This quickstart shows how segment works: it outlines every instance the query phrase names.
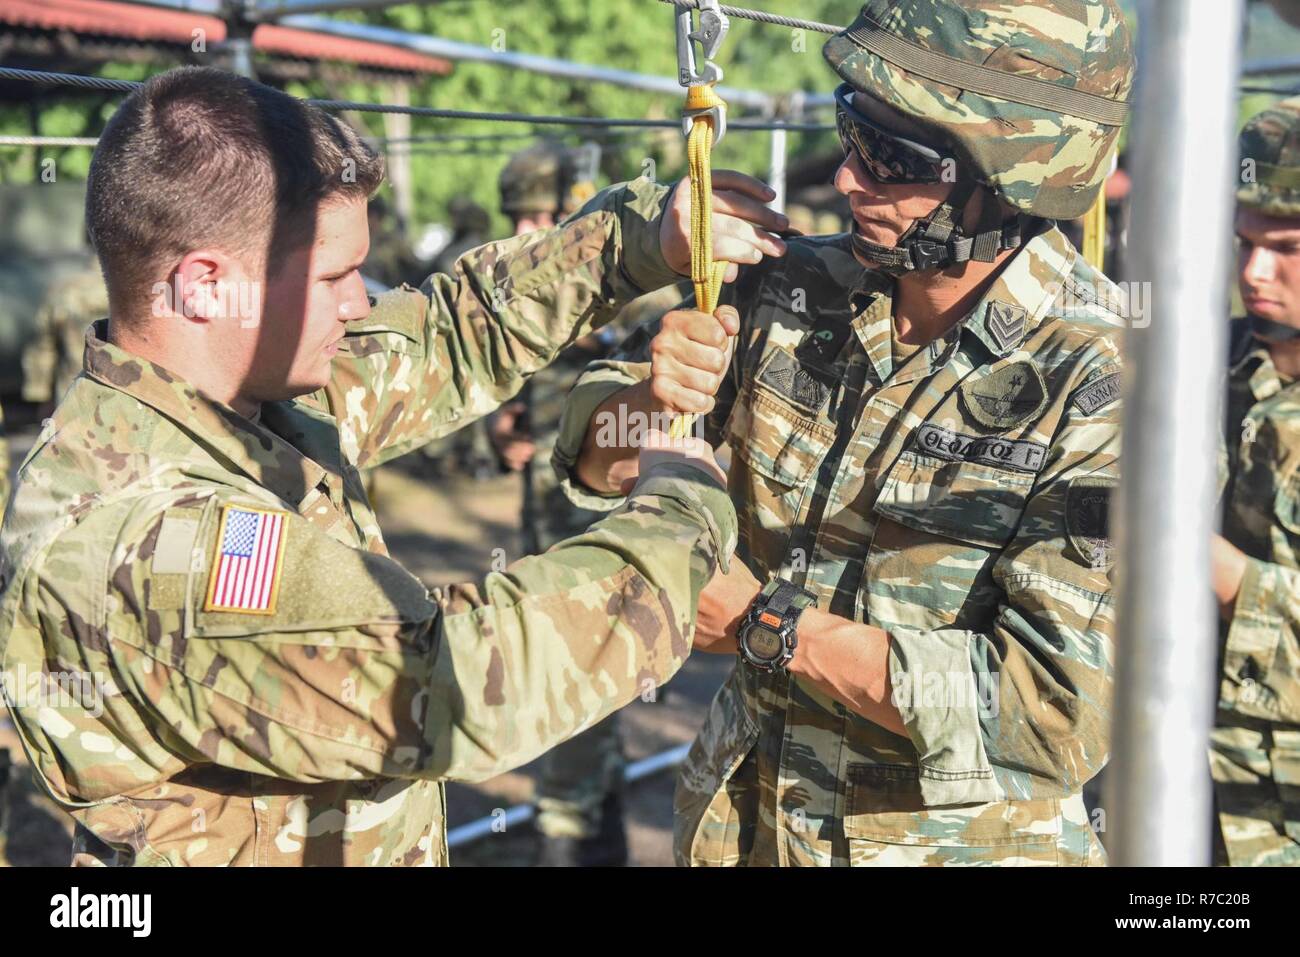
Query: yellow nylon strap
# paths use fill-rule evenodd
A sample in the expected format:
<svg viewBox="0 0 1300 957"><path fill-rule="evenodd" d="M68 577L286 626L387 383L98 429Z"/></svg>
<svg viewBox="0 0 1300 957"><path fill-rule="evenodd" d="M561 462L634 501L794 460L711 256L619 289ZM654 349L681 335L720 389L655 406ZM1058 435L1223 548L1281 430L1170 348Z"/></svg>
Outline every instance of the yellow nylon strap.
<svg viewBox="0 0 1300 957"><path fill-rule="evenodd" d="M691 274L698 309L710 315L717 309L727 263L712 258L711 212L712 208L711 153L714 137L712 116L696 115L686 140L691 188L690 226L691 230ZM687 110L705 110L716 106L725 108L725 103L708 84L688 87ZM686 437L693 426L696 416L688 414L676 417L670 426L669 435L674 438Z"/></svg>
<svg viewBox="0 0 1300 957"><path fill-rule="evenodd" d="M1104 184L1094 205L1083 217L1083 228L1082 255L1087 262L1099 271L1103 271L1106 234L1106 206L1105 189Z"/></svg>

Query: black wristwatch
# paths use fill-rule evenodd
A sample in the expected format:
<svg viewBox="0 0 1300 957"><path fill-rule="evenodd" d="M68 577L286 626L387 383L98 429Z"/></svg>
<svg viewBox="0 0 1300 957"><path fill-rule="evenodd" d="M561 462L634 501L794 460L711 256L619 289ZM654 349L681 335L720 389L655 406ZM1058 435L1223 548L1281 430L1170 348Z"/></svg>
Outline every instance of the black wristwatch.
<svg viewBox="0 0 1300 957"><path fill-rule="evenodd" d="M784 672L797 646L797 622L803 610L817 603L813 594L785 579L776 578L768 582L754 601L738 629L739 655L751 666L768 673Z"/></svg>

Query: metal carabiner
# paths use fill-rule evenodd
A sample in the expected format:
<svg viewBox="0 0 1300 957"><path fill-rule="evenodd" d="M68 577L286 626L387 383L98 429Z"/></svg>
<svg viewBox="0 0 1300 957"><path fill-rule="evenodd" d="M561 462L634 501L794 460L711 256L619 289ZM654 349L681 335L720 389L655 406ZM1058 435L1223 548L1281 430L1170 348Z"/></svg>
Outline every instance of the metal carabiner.
<svg viewBox="0 0 1300 957"><path fill-rule="evenodd" d="M717 0L697 0L700 27L694 28L691 7L676 7L676 43L680 85L686 87L712 85L721 81L724 71L711 60L719 50L729 28L729 20L722 11ZM705 109L683 110L683 133L688 136L695 116L708 115L713 117L714 145L721 141L726 129L725 110L715 107ZM696 54L695 43L700 45L701 66Z"/></svg>

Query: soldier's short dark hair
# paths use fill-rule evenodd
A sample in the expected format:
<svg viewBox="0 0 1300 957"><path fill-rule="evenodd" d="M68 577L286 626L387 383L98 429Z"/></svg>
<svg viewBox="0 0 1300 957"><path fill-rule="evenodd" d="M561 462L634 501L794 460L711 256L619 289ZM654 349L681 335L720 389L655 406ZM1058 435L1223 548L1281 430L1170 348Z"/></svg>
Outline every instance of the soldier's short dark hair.
<svg viewBox="0 0 1300 957"><path fill-rule="evenodd" d="M320 203L336 199L366 199L384 181L384 161L349 126L319 108L253 80L210 67L185 67L158 74L129 95L108 122L93 156L87 185L86 220L115 311L129 314L148 301L153 283L166 279L169 268L189 250L212 244L240 255L268 255L270 249L300 242ZM273 272L279 256L269 254L268 267Z"/></svg>

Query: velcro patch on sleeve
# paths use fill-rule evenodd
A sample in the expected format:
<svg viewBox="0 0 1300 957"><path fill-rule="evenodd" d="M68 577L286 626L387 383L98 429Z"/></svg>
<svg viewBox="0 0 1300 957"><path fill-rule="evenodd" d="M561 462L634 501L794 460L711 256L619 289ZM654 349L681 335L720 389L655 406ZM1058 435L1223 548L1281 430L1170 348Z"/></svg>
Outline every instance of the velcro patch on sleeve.
<svg viewBox="0 0 1300 957"><path fill-rule="evenodd" d="M194 551L202 509L174 509L166 512L162 520L154 551L151 570L154 574L186 574L201 567L201 559L196 562Z"/></svg>
<svg viewBox="0 0 1300 957"><path fill-rule="evenodd" d="M927 422L916 433L914 443L917 450L951 461L968 461L1037 474L1042 469L1048 450L1046 445L1034 441L964 435Z"/></svg>
<svg viewBox="0 0 1300 957"><path fill-rule="evenodd" d="M287 512L226 504L222 509L216 544L210 568L204 610L269 615L274 613L287 534Z"/></svg>
<svg viewBox="0 0 1300 957"><path fill-rule="evenodd" d="M1099 377L1081 387L1075 394L1072 400L1073 405L1084 415L1091 415L1120 398L1120 373L1116 372Z"/></svg>
<svg viewBox="0 0 1300 957"><path fill-rule="evenodd" d="M1066 519L1068 540L1084 564L1094 568L1105 568L1113 562L1114 550L1110 532L1110 508L1113 491L1117 483L1110 479L1084 477L1071 480L1067 490Z"/></svg>
<svg viewBox="0 0 1300 957"><path fill-rule="evenodd" d="M812 414L817 413L826 402L831 390L825 375L822 371L801 363L783 349L776 349L758 376L757 381L794 405Z"/></svg>

